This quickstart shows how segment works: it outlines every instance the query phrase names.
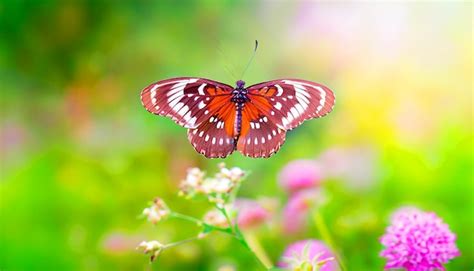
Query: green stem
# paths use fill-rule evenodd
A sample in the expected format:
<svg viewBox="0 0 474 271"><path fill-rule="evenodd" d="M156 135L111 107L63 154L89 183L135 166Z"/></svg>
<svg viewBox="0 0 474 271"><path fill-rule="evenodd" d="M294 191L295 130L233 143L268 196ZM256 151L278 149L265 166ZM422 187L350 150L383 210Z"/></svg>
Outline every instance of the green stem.
<svg viewBox="0 0 474 271"><path fill-rule="evenodd" d="M265 266L269 270L273 265L270 259L265 250L260 243L258 239L255 235L253 231L243 231L242 234L249 246L253 251L255 254Z"/></svg>
<svg viewBox="0 0 474 271"><path fill-rule="evenodd" d="M229 229L225 228L218 227L210 224L208 224L199 219L186 215L180 213L172 212L168 215L171 217L180 219L188 221L196 224L199 226L204 226L213 230L219 231L227 233L232 233Z"/></svg>
<svg viewBox="0 0 474 271"><path fill-rule="evenodd" d="M337 252L337 251L330 233L327 227L323 217L320 212L316 210L313 217L315 224L323 239L329 246L332 250L335 256L336 260L343 271L347 270L346 266Z"/></svg>
<svg viewBox="0 0 474 271"><path fill-rule="evenodd" d="M216 205L216 207L225 217L228 224L228 226L232 233L234 232L233 225L233 224L228 214L227 213L225 206L221 208Z"/></svg>
<svg viewBox="0 0 474 271"><path fill-rule="evenodd" d="M179 241L167 244L163 246L163 249L165 249L176 246L181 245L185 243L186 243L199 239L198 237L193 237L191 238L190 238Z"/></svg>
<svg viewBox="0 0 474 271"><path fill-rule="evenodd" d="M225 208L226 207L221 208L216 205L216 207L225 217L229 225L229 229L232 231L229 234L233 236L235 238L245 247L249 250L256 260L258 262L266 269L264 270L269 270L272 266L268 266L265 260L260 258L258 254L254 251L245 239L244 235L242 233L238 227L237 223L233 224Z"/></svg>
<svg viewBox="0 0 474 271"><path fill-rule="evenodd" d="M187 221L192 222L198 225L202 225L203 223L202 221L196 218L186 215L180 213L172 212L168 215L171 217L182 219Z"/></svg>

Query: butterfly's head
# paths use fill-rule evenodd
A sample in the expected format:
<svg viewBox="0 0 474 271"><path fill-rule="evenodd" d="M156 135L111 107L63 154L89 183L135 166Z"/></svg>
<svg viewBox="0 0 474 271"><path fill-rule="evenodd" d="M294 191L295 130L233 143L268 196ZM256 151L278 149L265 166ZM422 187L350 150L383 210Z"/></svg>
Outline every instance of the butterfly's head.
<svg viewBox="0 0 474 271"><path fill-rule="evenodd" d="M237 88L240 89L244 88L245 82L242 80L238 80L236 83Z"/></svg>

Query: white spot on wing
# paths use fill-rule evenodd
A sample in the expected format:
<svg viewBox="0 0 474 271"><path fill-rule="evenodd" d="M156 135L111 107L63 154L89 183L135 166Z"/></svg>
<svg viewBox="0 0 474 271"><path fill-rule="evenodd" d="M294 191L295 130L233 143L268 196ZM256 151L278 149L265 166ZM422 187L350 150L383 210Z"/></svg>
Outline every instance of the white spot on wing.
<svg viewBox="0 0 474 271"><path fill-rule="evenodd" d="M201 95L205 95L204 91L204 87L208 84L204 83L200 85L198 89L198 93Z"/></svg>
<svg viewBox="0 0 474 271"><path fill-rule="evenodd" d="M292 107L290 111L291 111L291 112L295 118L298 118L299 114L300 115L296 108L297 107Z"/></svg>
<svg viewBox="0 0 474 271"><path fill-rule="evenodd" d="M207 105L202 101L201 100L198 106L199 109L201 109L205 107Z"/></svg>
<svg viewBox="0 0 474 271"><path fill-rule="evenodd" d="M188 80L183 80L185 81L181 81L172 86L170 90L167 94L168 97L170 97L169 99L170 101L172 96L176 96L183 95L184 93L184 91L183 91L185 87L188 82Z"/></svg>
<svg viewBox="0 0 474 271"><path fill-rule="evenodd" d="M278 101L275 105L275 108L279 110L282 108L282 104L279 102Z"/></svg>
<svg viewBox="0 0 474 271"><path fill-rule="evenodd" d="M276 87L278 91L276 96L281 96L283 92L283 89L280 85L276 84L275 83L275 87Z"/></svg>
<svg viewBox="0 0 474 271"><path fill-rule="evenodd" d="M191 113L193 112L189 111L183 116L185 117L183 117L186 123L190 123L189 122L191 119Z"/></svg>
<svg viewBox="0 0 474 271"><path fill-rule="evenodd" d="M299 103L295 105L296 110L298 111L299 115L303 115L304 111L303 107L299 104Z"/></svg>
<svg viewBox="0 0 474 271"><path fill-rule="evenodd" d="M152 99L156 97L156 89L157 89L159 85L155 85L150 91L150 98L152 98Z"/></svg>
<svg viewBox="0 0 474 271"><path fill-rule="evenodd" d="M188 110L190 108L187 106L183 106L177 113L182 116L184 116Z"/></svg>

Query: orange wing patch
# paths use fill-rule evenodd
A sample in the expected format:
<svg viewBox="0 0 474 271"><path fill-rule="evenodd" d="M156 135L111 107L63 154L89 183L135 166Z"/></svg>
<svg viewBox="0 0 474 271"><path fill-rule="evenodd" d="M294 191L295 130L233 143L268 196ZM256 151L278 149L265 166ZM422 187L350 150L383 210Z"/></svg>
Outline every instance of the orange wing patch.
<svg viewBox="0 0 474 271"><path fill-rule="evenodd" d="M236 113L235 107L232 103L232 106L228 106L229 100L229 96L215 96L213 100L210 102L209 107L210 114L225 122L223 128L225 128L226 134L231 137L235 137L234 128L235 119ZM219 87L218 90L219 92Z"/></svg>
<svg viewBox="0 0 474 271"><path fill-rule="evenodd" d="M275 87L264 87L260 89L259 89L256 94L268 97L272 97L275 93L277 91Z"/></svg>

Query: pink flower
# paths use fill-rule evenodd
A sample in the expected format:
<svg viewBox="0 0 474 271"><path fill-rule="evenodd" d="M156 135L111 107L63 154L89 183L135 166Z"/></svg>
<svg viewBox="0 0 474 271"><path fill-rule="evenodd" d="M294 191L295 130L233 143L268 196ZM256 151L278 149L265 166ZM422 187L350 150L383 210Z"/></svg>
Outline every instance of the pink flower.
<svg viewBox="0 0 474 271"><path fill-rule="evenodd" d="M318 186L321 180L321 172L320 168L316 162L312 160L296 160L287 164L282 170L280 174L279 179L280 186L291 194L301 190Z"/></svg>
<svg viewBox="0 0 474 271"><path fill-rule="evenodd" d="M264 208L256 201L247 199L236 199L235 206L238 212L237 218L237 222L240 228L248 228L255 227L260 225L270 218L270 213Z"/></svg>
<svg viewBox="0 0 474 271"><path fill-rule="evenodd" d="M286 205L283 210L283 228L286 233L295 233L301 231L305 225L307 218L309 212L311 208L324 202L324 196L321 190L317 189L309 189L298 192L291 197Z"/></svg>
<svg viewBox="0 0 474 271"><path fill-rule="evenodd" d="M333 253L331 251L322 241L311 239L299 241L288 246L285 250L278 264L279 267L286 268L293 270L308 270L331 271L339 270L338 266Z"/></svg>
<svg viewBox="0 0 474 271"><path fill-rule="evenodd" d="M445 270L443 264L460 255L455 243L456 235L451 232L448 225L443 222L435 213L428 212L424 212L416 208L403 207L396 211L392 216L391 221L391 225L386 229L386 233L379 239L386 248L381 252L381 256L388 259L384 269L399 268L404 268L409 271L424 271Z"/></svg>

